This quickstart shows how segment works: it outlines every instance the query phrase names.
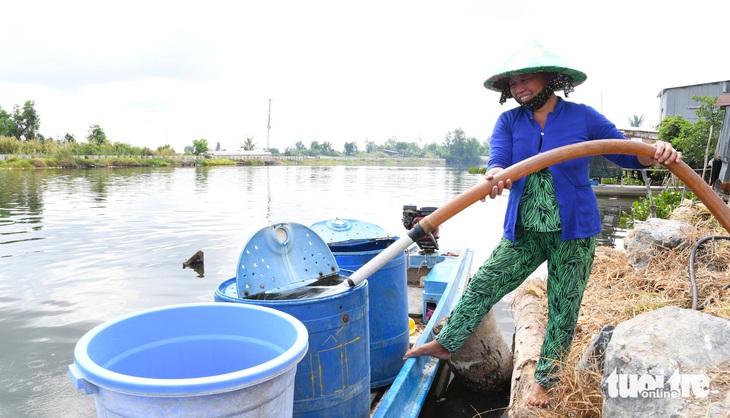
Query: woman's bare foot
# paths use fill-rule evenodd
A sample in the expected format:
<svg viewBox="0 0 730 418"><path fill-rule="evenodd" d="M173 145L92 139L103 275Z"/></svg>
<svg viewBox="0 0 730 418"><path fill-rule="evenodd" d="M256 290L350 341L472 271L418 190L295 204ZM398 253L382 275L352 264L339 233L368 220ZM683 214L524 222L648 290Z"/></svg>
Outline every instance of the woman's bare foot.
<svg viewBox="0 0 730 418"><path fill-rule="evenodd" d="M537 383L534 383L526 401L529 406L536 406L542 408L546 408L549 404L550 400L549 395L549 389L542 386Z"/></svg>
<svg viewBox="0 0 730 418"><path fill-rule="evenodd" d="M422 356L427 355L441 359L446 360L450 358L451 354L436 340L433 340L429 342L420 346L418 346L408 350L405 354L403 358L404 360L408 358L414 357L418 357Z"/></svg>

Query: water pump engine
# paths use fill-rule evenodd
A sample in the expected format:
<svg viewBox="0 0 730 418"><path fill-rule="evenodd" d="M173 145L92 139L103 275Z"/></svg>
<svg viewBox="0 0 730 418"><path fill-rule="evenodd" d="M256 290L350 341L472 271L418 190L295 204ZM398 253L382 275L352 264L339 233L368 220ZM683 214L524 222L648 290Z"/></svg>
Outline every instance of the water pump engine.
<svg viewBox="0 0 730 418"><path fill-rule="evenodd" d="M411 230L419 221L436 210L436 207L423 207L419 209L414 205L404 205L402 221L404 226L407 230ZM436 252L439 248L438 244L439 232L439 227L436 227L432 232L417 240L416 243L421 250L422 253L429 254Z"/></svg>

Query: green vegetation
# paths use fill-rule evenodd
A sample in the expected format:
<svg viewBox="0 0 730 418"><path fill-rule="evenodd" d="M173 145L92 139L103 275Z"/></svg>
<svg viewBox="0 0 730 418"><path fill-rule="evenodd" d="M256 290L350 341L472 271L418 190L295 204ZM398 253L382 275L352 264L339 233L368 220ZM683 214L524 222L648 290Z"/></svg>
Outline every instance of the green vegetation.
<svg viewBox="0 0 730 418"><path fill-rule="evenodd" d="M170 160L174 156L178 155L168 143L153 150L146 147L136 147L125 143L112 141L99 124L90 124L85 142L79 142L72 134L66 133L55 138L42 136L39 132L41 120L35 109L35 103L29 100L24 103L23 107L16 105L11 113L0 108L0 154L42 156L49 167L51 163L47 160L57 158L62 167L80 165L72 156L103 156L148 157L152 156ZM365 150L359 151L354 141L345 141L343 153L334 149L331 142L312 141L308 147L301 141L297 141L293 147L287 147L283 153L274 148L266 150L275 156L279 155L299 157L351 157L397 159L399 166L402 159L442 159L451 165L465 165L478 163L480 155L488 155L488 142L479 143L476 138L468 137L461 128L445 134L443 143L439 144L434 142L422 146L420 137L415 142L399 141L396 137L392 137L380 146L369 140L365 142ZM184 148L184 155L203 155L210 151L208 140L204 138L192 140L192 145ZM247 137L240 147L245 150L254 150L256 145L252 137ZM212 161L204 161L205 165L228 164L217 159ZM215 146L216 151L222 151L219 142Z"/></svg>
<svg viewBox="0 0 730 418"><path fill-rule="evenodd" d="M691 99L701 104L695 112L698 117L698 121L691 123L679 115L666 117L658 126L659 133L658 140L669 142L678 150L682 152L682 158L686 164L695 169L703 169L707 167L709 153L714 151L719 140L720 126L724 117L725 109L715 106L717 97L695 96Z"/></svg>
<svg viewBox="0 0 730 418"><path fill-rule="evenodd" d="M292 147L287 147L282 154L286 156L327 157L374 157L381 158L394 157L400 159L414 158L418 159L429 158L433 159L437 158L445 159L447 164L461 166L480 163L480 156L488 155L488 143L481 143L475 138L466 136L463 130L455 129L454 131L447 133L442 144L431 143L421 146L420 141L414 142L399 141L396 137L391 137L383 145L378 145L369 140L365 142L365 150L359 151L355 142L344 142L344 153L334 150L330 142L311 141L309 148L303 142L299 141ZM276 156L275 150L269 150Z"/></svg>
<svg viewBox="0 0 730 418"><path fill-rule="evenodd" d="M228 159L216 158L206 158L200 161L201 166L202 165L210 166L231 165L236 165L236 162L233 161Z"/></svg>
<svg viewBox="0 0 730 418"><path fill-rule="evenodd" d="M621 179L621 184L624 185L641 186L646 185L642 177L641 171L633 170L624 170Z"/></svg>
<svg viewBox="0 0 730 418"><path fill-rule="evenodd" d="M667 190L660 193L651 194L656 212L656 217L660 219L667 219L675 208L682 202L683 191L679 190ZM642 197L632 203L632 209L630 214L623 212L621 219L621 227L632 228L635 221L644 221L649 218L652 210L650 200L646 197ZM688 199L698 199L692 192L687 192L685 198Z"/></svg>
<svg viewBox="0 0 730 418"><path fill-rule="evenodd" d="M631 115L633 116L628 118L630 128L631 127L639 127L643 124L644 120L645 119L643 113L641 116L633 115Z"/></svg>

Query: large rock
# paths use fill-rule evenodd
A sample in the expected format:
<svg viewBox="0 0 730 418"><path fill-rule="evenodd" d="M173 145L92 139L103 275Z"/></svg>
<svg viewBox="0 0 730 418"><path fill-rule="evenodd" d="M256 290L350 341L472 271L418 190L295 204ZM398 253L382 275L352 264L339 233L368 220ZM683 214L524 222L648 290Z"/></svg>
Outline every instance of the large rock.
<svg viewBox="0 0 730 418"><path fill-rule="evenodd" d="M676 248L686 244L687 238L695 231L694 227L686 223L678 221L654 218L650 218L645 221L637 221L632 229L627 235L624 241L624 246L629 263L635 269L639 269L647 267L652 259L660 252Z"/></svg>
<svg viewBox="0 0 730 418"><path fill-rule="evenodd" d="M726 374L730 367L730 321L696 311L674 307L666 307L639 315L618 325L613 332L605 353L605 365L601 387L604 399L603 417L725 417L730 408L730 389L719 380L710 382L709 378L718 372Z"/></svg>

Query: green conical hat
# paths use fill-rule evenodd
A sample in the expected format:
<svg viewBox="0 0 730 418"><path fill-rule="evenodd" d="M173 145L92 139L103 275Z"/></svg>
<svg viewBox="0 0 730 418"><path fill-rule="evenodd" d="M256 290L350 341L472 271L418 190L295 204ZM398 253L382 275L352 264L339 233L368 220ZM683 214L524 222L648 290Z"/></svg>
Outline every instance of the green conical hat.
<svg viewBox="0 0 730 418"><path fill-rule="evenodd" d="M508 77L515 75L543 72L548 72L563 73L573 78L572 85L576 86L584 82L587 78L586 74L570 67L561 59L534 40L524 46L502 65L497 70L494 75L488 78L484 83L485 88L495 91L501 92Z"/></svg>

